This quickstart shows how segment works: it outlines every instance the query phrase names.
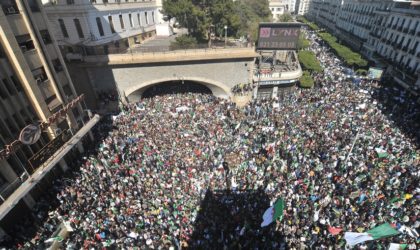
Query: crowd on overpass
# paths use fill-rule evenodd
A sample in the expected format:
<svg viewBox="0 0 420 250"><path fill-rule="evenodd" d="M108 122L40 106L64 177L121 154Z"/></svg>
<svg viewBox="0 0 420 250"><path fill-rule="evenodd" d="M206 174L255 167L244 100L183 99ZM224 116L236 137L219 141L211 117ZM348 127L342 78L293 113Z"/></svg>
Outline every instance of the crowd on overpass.
<svg viewBox="0 0 420 250"><path fill-rule="evenodd" d="M99 147L88 152L72 178L56 182L54 188L58 193L54 200L60 202L56 209L49 211L50 219L38 230L34 239L17 238L11 243L42 248L45 241L49 239L55 227L53 223L62 220L69 221L75 231L61 242L68 249L97 249L114 246L119 249L137 246L152 249L177 249L181 247L195 249L345 249L346 242L343 237L343 232L364 232L377 225L389 223L402 233L396 236L359 244L356 249L388 249L390 243L407 244L409 249L419 249L419 207L420 189L418 185L420 160L419 143L419 108L404 91L391 87L385 87L373 81L364 81L357 85L345 79L339 60L312 37L312 45L325 69L321 86L311 90L297 90L289 101L279 104L272 100L255 101L243 108L238 108L231 102L202 94L189 94L167 95L144 99L127 107L121 114L112 118L112 124L103 123L98 129ZM286 201L283 219L261 229L262 216L269 203L281 197ZM21 236L30 229L22 229Z"/></svg>

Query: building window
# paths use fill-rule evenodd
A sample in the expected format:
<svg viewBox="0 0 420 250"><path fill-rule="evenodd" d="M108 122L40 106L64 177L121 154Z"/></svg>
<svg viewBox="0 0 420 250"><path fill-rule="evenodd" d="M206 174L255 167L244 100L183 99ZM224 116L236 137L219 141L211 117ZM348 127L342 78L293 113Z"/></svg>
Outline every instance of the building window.
<svg viewBox="0 0 420 250"><path fill-rule="evenodd" d="M124 26L123 16L121 15L119 15L119 19L121 27L121 29L122 29L126 28Z"/></svg>
<svg viewBox="0 0 420 250"><path fill-rule="evenodd" d="M34 44L29 34L25 34L25 35L16 36L17 43L18 43L23 53L28 52L26 51L34 50L35 48Z"/></svg>
<svg viewBox="0 0 420 250"><path fill-rule="evenodd" d="M34 78L37 82L38 83L44 82L44 81L48 80L48 78L43 67L42 67L32 70L32 75L33 73Z"/></svg>
<svg viewBox="0 0 420 250"><path fill-rule="evenodd" d="M13 137L15 137L17 135L18 131L18 130L13 122L7 117L8 118L4 119L4 121L10 132Z"/></svg>
<svg viewBox="0 0 420 250"><path fill-rule="evenodd" d="M40 10L38 5L37 0L28 0L28 3L32 12L39 12Z"/></svg>
<svg viewBox="0 0 420 250"><path fill-rule="evenodd" d="M155 19L154 12L150 13L152 14L152 23L155 23Z"/></svg>
<svg viewBox="0 0 420 250"><path fill-rule="evenodd" d="M131 13L128 15L129 17L130 26L132 29L133 25L132 14Z"/></svg>
<svg viewBox="0 0 420 250"><path fill-rule="evenodd" d="M5 58L5 53L3 48L0 44L0 58Z"/></svg>
<svg viewBox="0 0 420 250"><path fill-rule="evenodd" d="M74 4L74 0L67 0L67 4L70 5Z"/></svg>
<svg viewBox="0 0 420 250"><path fill-rule="evenodd" d="M2 0L1 3L2 8L5 14L5 15L9 15L18 14L19 13L15 0Z"/></svg>
<svg viewBox="0 0 420 250"><path fill-rule="evenodd" d="M97 17L96 20L97 25L100 36L104 36L104 33L101 21L101 18L99 17Z"/></svg>
<svg viewBox="0 0 420 250"><path fill-rule="evenodd" d="M8 97L6 90L4 88L4 78L0 83L0 97L3 99L7 99ZM3 81L3 84L2 83Z"/></svg>
<svg viewBox="0 0 420 250"><path fill-rule="evenodd" d="M13 88L13 87L7 78L3 78L5 79L2 79L3 85L6 87L7 91L10 95L14 95L16 93Z"/></svg>
<svg viewBox="0 0 420 250"><path fill-rule="evenodd" d="M68 84L64 86L63 89L64 93L66 96L70 96L74 94L73 93L69 84Z"/></svg>
<svg viewBox="0 0 420 250"><path fill-rule="evenodd" d="M140 13L137 13L137 17L139 26L141 26L141 20Z"/></svg>
<svg viewBox="0 0 420 250"><path fill-rule="evenodd" d="M149 24L148 20L148 16L146 11L145 14L145 21L147 26Z"/></svg>
<svg viewBox="0 0 420 250"><path fill-rule="evenodd" d="M49 34L48 30L40 30L40 32L42 39L45 45L46 44L50 44L52 42L50 34Z"/></svg>
<svg viewBox="0 0 420 250"><path fill-rule="evenodd" d="M63 70L63 68L59 59L57 58L55 59L53 59L52 62L54 68L56 72L59 72Z"/></svg>
<svg viewBox="0 0 420 250"><path fill-rule="evenodd" d="M67 38L69 37L68 34L66 27L64 23L63 19L58 19L58 20L61 30L63 37Z"/></svg>
<svg viewBox="0 0 420 250"><path fill-rule="evenodd" d="M23 90L21 82L13 75L10 77L14 85L14 86L18 92L23 92Z"/></svg>
<svg viewBox="0 0 420 250"><path fill-rule="evenodd" d="M77 19L73 19L75 25L79 38L84 38L84 36L82 28L80 24L80 23L79 19L75 18Z"/></svg>
<svg viewBox="0 0 420 250"><path fill-rule="evenodd" d="M15 121L19 128L21 129L26 126L25 125L25 124L23 120L19 117L17 113L14 113L12 116L14 121Z"/></svg>
<svg viewBox="0 0 420 250"><path fill-rule="evenodd" d="M108 16L108 20L110 25L111 32L114 33L115 33L114 24L113 23L112 16Z"/></svg>

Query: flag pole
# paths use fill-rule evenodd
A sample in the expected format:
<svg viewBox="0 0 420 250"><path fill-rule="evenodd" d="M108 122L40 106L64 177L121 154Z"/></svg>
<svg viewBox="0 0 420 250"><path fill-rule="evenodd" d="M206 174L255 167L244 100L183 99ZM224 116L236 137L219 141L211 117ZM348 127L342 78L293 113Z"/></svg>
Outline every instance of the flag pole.
<svg viewBox="0 0 420 250"><path fill-rule="evenodd" d="M181 222L180 228L179 243L179 249L182 250L182 224Z"/></svg>
<svg viewBox="0 0 420 250"><path fill-rule="evenodd" d="M354 147L359 135L360 129L358 129L357 133L353 141L351 148L349 150L349 152L348 152L343 165L346 166L349 156L351 153Z"/></svg>

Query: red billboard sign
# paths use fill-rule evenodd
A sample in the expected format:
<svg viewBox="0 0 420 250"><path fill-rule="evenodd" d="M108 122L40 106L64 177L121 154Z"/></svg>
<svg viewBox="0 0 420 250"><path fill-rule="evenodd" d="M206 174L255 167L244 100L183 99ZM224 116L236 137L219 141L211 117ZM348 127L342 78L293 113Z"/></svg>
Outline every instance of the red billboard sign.
<svg viewBox="0 0 420 250"><path fill-rule="evenodd" d="M259 27L258 36L258 41L257 50L294 50L298 49L298 41L300 33L301 23L260 23Z"/></svg>

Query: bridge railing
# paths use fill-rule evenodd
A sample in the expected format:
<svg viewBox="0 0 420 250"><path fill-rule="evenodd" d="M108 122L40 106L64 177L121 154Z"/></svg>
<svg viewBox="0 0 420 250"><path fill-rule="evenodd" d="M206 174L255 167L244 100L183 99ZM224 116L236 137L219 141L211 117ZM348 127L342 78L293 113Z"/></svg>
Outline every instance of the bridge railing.
<svg viewBox="0 0 420 250"><path fill-rule="evenodd" d="M174 47L166 45L141 46L128 48L129 47L117 47L107 48L106 50L102 49L87 49L85 54L89 56L96 55L101 55L122 54L145 53L158 53L183 50L209 49L235 48L243 48L248 47L246 43L237 42L239 43L228 43L227 45L218 43L215 43L210 46L210 48L208 44L198 44L188 47Z"/></svg>
<svg viewBox="0 0 420 250"><path fill-rule="evenodd" d="M135 53L114 54L102 55L97 55L85 56L80 59L89 63L121 63L139 61L149 62L170 61L181 61L189 59L193 59L199 57L202 59L209 58L233 58L254 57L257 55L253 47L248 47L250 48L244 47L243 48L237 47L228 47L224 48L218 48L192 49L156 52L145 52L143 51Z"/></svg>

